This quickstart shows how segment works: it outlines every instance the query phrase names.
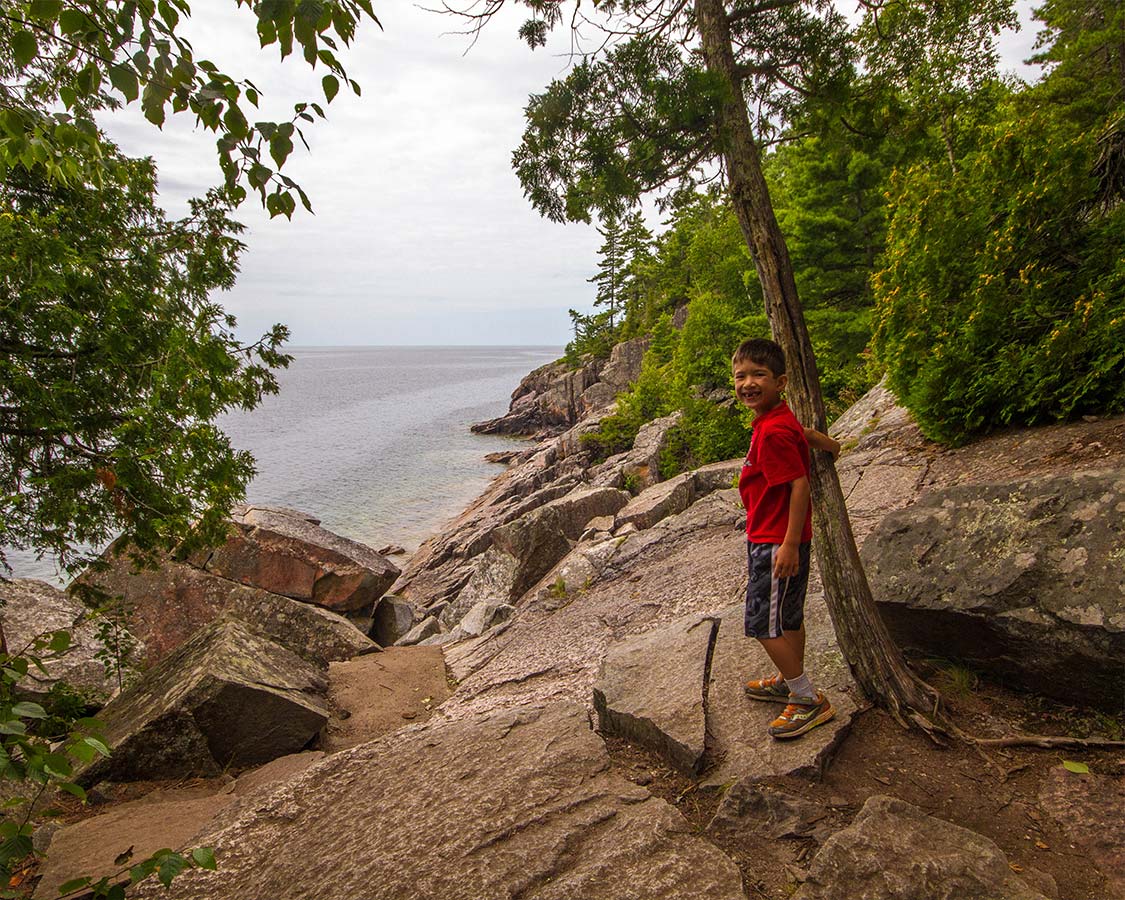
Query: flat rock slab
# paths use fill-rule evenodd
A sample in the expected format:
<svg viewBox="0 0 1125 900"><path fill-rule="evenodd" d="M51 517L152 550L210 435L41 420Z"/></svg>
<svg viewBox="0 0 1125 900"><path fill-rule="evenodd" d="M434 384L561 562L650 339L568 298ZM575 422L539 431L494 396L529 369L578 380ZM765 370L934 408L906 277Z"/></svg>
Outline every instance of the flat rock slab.
<svg viewBox="0 0 1125 900"><path fill-rule="evenodd" d="M63 656L53 659L43 654L45 673L33 665L18 685L21 694L44 697L56 682L64 681L96 703L104 703L116 688L116 682L108 675L98 654L103 649L97 637L97 623L82 604L68 594L45 582L32 579L0 580L0 619L8 647L14 651L30 646L36 637L60 630L70 631L71 646Z"/></svg>
<svg viewBox="0 0 1125 900"><path fill-rule="evenodd" d="M109 759L97 761L82 772L79 780L86 785L105 779L123 781L214 774L227 768L256 765L302 749L329 719L323 698L329 684L322 671L285 648L256 635L236 620L223 620L208 626L110 702L99 714L113 752Z"/></svg>
<svg viewBox="0 0 1125 900"><path fill-rule="evenodd" d="M79 874L97 879L117 873L122 867L113 863L120 854L132 847L134 864L163 848L191 846L191 838L208 825L218 812L259 790L269 790L279 782L293 777L323 757L323 753L311 751L283 757L246 773L216 790L215 782L192 787L156 790L141 799L121 804L109 811L63 828L55 834L40 868L41 877L33 896L38 900L51 900L58 897L59 886Z"/></svg>
<svg viewBox="0 0 1125 900"><path fill-rule="evenodd" d="M337 752L429 718L433 710L450 695L442 651L439 647L411 647L391 647L382 653L333 664L329 667L329 698L331 707L347 714L342 718L333 717L323 735L320 745L326 752Z"/></svg>
<svg viewBox="0 0 1125 900"><path fill-rule="evenodd" d="M747 698L742 685L751 678L761 677L776 671L758 642L744 635L744 607L741 603L723 610L712 662L708 699L708 723L718 764L707 774L705 784L716 787L754 781L764 777L791 774L819 774L849 730L857 705L858 690L838 649L822 594L810 587L806 605L806 670L816 687L827 694L836 710L835 718L794 740L778 741L767 734L768 725L782 710L784 705ZM734 787L728 801L736 806L741 802ZM719 815L731 815L720 806Z"/></svg>
<svg viewBox="0 0 1125 900"><path fill-rule="evenodd" d="M593 695L602 733L623 737L657 753L677 769L687 774L697 774L702 764L705 750L706 722L704 695L717 621L714 617L694 615L681 619L669 625L630 638L609 648Z"/></svg>
<svg viewBox="0 0 1125 900"><path fill-rule="evenodd" d="M1125 778L1093 774L1078 774L1070 772L1060 765L1051 770L1040 788L1040 804L1060 826L1074 844L1078 846L1107 878L1107 897L1125 897L1125 823L1121 814L1125 807Z"/></svg>
<svg viewBox="0 0 1125 900"><path fill-rule="evenodd" d="M884 796L870 797L851 825L829 838L813 860L806 882L794 896L794 900L986 900L1048 900L1014 874L1004 853L992 841L976 833L928 815L904 801Z"/></svg>
<svg viewBox="0 0 1125 900"><path fill-rule="evenodd" d="M603 743L589 728L585 709L561 703L544 710L506 710L462 721L433 721L337 754L257 802L229 815L221 813L214 831L196 837L196 843L214 846L220 871L184 873L167 891L157 883L140 885L130 896L168 900L235 897L304 900L309 897L457 900L516 898L530 900L650 900L744 900L739 873L733 862L714 846L691 834L687 823L673 807L612 773Z"/></svg>

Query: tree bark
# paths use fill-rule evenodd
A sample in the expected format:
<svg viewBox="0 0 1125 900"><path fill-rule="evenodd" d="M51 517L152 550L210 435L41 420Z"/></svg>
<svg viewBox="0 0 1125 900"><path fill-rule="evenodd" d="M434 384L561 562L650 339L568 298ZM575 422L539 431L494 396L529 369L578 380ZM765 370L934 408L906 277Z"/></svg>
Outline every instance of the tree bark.
<svg viewBox="0 0 1125 900"><path fill-rule="evenodd" d="M771 331L786 355L790 402L800 422L824 430L826 420L816 364L797 291L788 250L775 217L761 165L761 158L741 88L723 0L695 0L696 21L708 70L721 75L729 91L719 114L720 140L732 203L760 279ZM860 687L872 701L886 708L902 724L914 724L932 734L949 731L939 707L940 694L912 673L880 618L861 563L835 467L820 454L813 454L810 479L814 498L815 548L827 604L839 645Z"/></svg>

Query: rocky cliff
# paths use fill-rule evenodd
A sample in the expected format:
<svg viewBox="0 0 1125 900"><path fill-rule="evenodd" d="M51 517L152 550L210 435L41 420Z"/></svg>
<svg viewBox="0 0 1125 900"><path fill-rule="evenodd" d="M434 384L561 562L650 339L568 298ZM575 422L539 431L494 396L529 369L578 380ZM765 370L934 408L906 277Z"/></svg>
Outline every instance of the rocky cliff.
<svg viewBox="0 0 1125 900"><path fill-rule="evenodd" d="M1089 816L1122 790L1120 775L1096 771L1068 787L1042 766L1024 795L1041 798L1010 826L1079 848L1093 863L1081 872L1053 860L1058 879L1036 869L1002 830L987 838L961 827L939 791L910 793L911 800L873 797L860 808L830 796L811 799L809 785L834 779L832 758L846 754L857 718L866 708L837 646L819 580L811 579L807 615L808 667L837 707L836 719L795 742L772 741L764 731L777 708L744 698L740 682L769 665L760 649L740 633L745 552L734 459L661 481L657 459L677 418L651 423L628 453L597 462L582 440L605 410L525 449L460 517L419 549L391 589L401 653L441 654L454 687L448 698L427 696L426 722L403 713L405 723L199 814L190 842L215 846L221 870L185 873L170 889L141 885L136 897L212 897L641 898L787 896L788 865L795 868L800 898L1021 898L1115 896L1124 891L1125 833L1110 812L1094 826ZM1121 581L1120 485L1125 475L1125 419L1107 419L997 435L950 452L926 442L893 397L878 387L833 429L847 449L837 466L879 598L902 643L924 650L980 648L982 634L1012 642L973 657L973 664L1014 682L1016 672L1053 675L1080 661L1083 684L1109 683L1119 671L1125 588ZM861 762L888 792L907 779L926 779L928 763L902 769L887 765L886 747ZM663 794L649 774L656 766L683 787ZM980 816L980 830L1008 815L1011 799ZM362 703L377 705L388 676L377 675ZM747 880L762 865L776 866L781 880ZM1015 770L995 779L998 796ZM1027 651L1050 646L1055 657ZM549 387L520 396L544 398Z"/></svg>

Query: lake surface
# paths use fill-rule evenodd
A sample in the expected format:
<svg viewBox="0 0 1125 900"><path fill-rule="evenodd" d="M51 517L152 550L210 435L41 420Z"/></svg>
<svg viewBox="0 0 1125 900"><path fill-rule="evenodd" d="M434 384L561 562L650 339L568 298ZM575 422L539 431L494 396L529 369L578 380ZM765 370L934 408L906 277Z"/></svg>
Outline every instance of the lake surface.
<svg viewBox="0 0 1125 900"><path fill-rule="evenodd" d="M248 503L291 507L317 516L325 528L374 547L397 543L411 551L467 506L504 467L484 462L484 454L511 447L514 439L470 434L469 425L505 413L511 393L525 374L561 356L561 347L496 347L370 347L292 348L293 363L279 374L280 394L266 397L256 411L227 414L219 422L236 447L254 453L259 472L246 491ZM12 551L8 557L16 577L56 578L54 561Z"/></svg>

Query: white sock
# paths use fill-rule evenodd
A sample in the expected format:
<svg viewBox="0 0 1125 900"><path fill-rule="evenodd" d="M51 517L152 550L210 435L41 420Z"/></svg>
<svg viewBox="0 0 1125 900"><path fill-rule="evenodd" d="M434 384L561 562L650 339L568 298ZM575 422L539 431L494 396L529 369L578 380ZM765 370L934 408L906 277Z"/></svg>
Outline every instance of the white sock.
<svg viewBox="0 0 1125 900"><path fill-rule="evenodd" d="M793 679L785 679L785 683L789 689L791 695L799 697L816 698L816 691L806 673L802 674Z"/></svg>

